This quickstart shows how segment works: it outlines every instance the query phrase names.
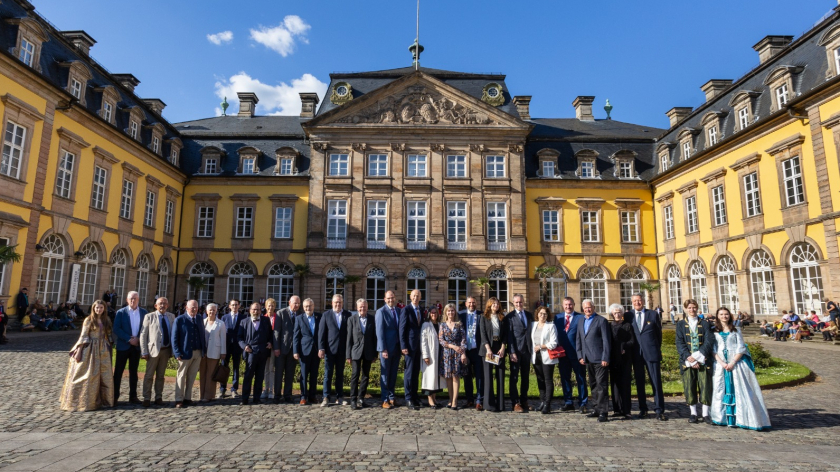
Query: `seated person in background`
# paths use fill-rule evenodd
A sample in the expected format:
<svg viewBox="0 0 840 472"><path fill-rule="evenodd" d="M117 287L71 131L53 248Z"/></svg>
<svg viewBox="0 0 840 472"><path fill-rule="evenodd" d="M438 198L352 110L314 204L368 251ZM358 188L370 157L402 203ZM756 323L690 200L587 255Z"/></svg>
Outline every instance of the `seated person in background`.
<svg viewBox="0 0 840 472"><path fill-rule="evenodd" d="M70 328L75 330L76 326L73 324L72 311L69 307L65 305L65 308L59 312L57 322L60 329L66 329Z"/></svg>
<svg viewBox="0 0 840 472"><path fill-rule="evenodd" d="M775 331L775 327L773 323L769 321L764 322L759 322L759 330L762 336L771 337Z"/></svg>
<svg viewBox="0 0 840 472"><path fill-rule="evenodd" d="M805 321L809 327L819 328L818 327L818 325L820 321L818 316L817 316L815 311L812 310L805 318L804 322Z"/></svg>
<svg viewBox="0 0 840 472"><path fill-rule="evenodd" d="M775 326L776 330L775 331L775 336L774 341L786 341L789 333L790 327L790 323L786 321L778 321Z"/></svg>
<svg viewBox="0 0 840 472"><path fill-rule="evenodd" d="M804 320L800 320L798 324L796 333L794 336L794 341L801 343L803 338L809 340L811 339L811 332L807 324Z"/></svg>
<svg viewBox="0 0 840 472"><path fill-rule="evenodd" d="M829 321L821 332L823 336L823 341L833 341L837 337L838 333L838 327L834 321Z"/></svg>
<svg viewBox="0 0 840 472"><path fill-rule="evenodd" d="M792 322L797 322L797 324L800 320L801 319L800 316L791 311L790 313L789 320Z"/></svg>

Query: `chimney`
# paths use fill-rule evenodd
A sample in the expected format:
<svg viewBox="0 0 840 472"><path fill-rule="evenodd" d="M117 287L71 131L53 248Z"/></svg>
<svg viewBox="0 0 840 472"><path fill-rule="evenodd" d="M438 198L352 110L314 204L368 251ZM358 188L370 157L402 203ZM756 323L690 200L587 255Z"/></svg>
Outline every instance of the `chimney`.
<svg viewBox="0 0 840 472"><path fill-rule="evenodd" d="M155 98L151 98L149 99L142 99L144 103L156 113L161 116L163 109L167 106L162 100Z"/></svg>
<svg viewBox="0 0 840 472"><path fill-rule="evenodd" d="M530 102L533 96L516 96L511 100L515 106L518 113L523 120L531 120L530 111Z"/></svg>
<svg viewBox="0 0 840 472"><path fill-rule="evenodd" d="M701 86L701 90L705 93L706 97L706 102L710 101L730 86L733 82L733 80L727 79L713 79Z"/></svg>
<svg viewBox="0 0 840 472"><path fill-rule="evenodd" d="M316 107L319 102L319 99L316 93L300 93L301 105L301 109L300 118L313 118L314 116Z"/></svg>
<svg viewBox="0 0 840 472"><path fill-rule="evenodd" d="M112 77L120 83L124 87L133 92L135 88L140 82L136 77L131 74L125 73L121 74L112 74Z"/></svg>
<svg viewBox="0 0 840 472"><path fill-rule="evenodd" d="M670 127L672 128L684 119L694 110L690 107L675 107L665 113L669 119L670 123Z"/></svg>
<svg viewBox="0 0 840 472"><path fill-rule="evenodd" d="M769 35L764 38L752 47L759 53L760 64L764 63L789 45L793 41L793 36L777 36Z"/></svg>
<svg viewBox="0 0 840 472"><path fill-rule="evenodd" d="M242 117L253 117L255 113L255 108L259 100L255 93L245 92L238 92L237 95L239 99L240 103L240 107L237 116Z"/></svg>
<svg viewBox="0 0 840 472"><path fill-rule="evenodd" d="M97 42L84 31L80 30L75 30L73 31L64 31L60 33L69 41L85 56L89 56L90 48Z"/></svg>
<svg viewBox="0 0 840 472"><path fill-rule="evenodd" d="M576 115L576 119L583 121L594 121L594 116L592 110L592 103L594 102L595 96L578 96L573 102L573 106L575 107Z"/></svg>

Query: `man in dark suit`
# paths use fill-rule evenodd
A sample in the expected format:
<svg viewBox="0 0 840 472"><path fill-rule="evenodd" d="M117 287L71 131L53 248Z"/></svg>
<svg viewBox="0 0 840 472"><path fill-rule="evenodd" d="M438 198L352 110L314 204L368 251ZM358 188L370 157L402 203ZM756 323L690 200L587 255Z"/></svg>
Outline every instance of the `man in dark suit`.
<svg viewBox="0 0 840 472"><path fill-rule="evenodd" d="M328 406L330 397L332 393L330 382L334 377L334 385L336 396L336 404L346 405L348 404L343 395L345 353L347 338L347 320L351 315L349 311L343 309L344 302L342 294L335 294L332 298L332 308L324 312L321 317L318 336L319 358L324 359L325 372L323 382L323 392L322 407Z"/></svg>
<svg viewBox="0 0 840 472"><path fill-rule="evenodd" d="M597 417L599 422L608 422L607 414L608 406L609 372L608 368L611 354L611 330L605 318L595 313L593 300L586 299L581 303L584 311L584 317L578 319L578 325L576 333L576 350L579 364L586 366L589 379L589 385L593 399L593 411L586 416L590 417Z"/></svg>
<svg viewBox="0 0 840 472"><path fill-rule="evenodd" d="M415 289L410 294L411 303L405 307L399 321L399 334L402 353L405 357L404 385L406 402L408 407L416 410L420 410L417 388L422 354L421 349L421 342L422 310L420 306L421 295L420 291Z"/></svg>
<svg viewBox="0 0 840 472"><path fill-rule="evenodd" d="M173 354L178 363L175 390L175 408L182 408L192 404L192 389L199 371L201 360L206 355L207 347L202 317L198 313L198 302L194 300L189 300L186 306L186 313L176 318L174 324L171 335L171 342Z"/></svg>
<svg viewBox="0 0 840 472"><path fill-rule="evenodd" d="M714 357L714 336L708 321L699 319L698 314L698 302L692 299L684 300L685 318L676 323L675 342L680 359L680 372L684 390L684 396L690 409L689 423L698 424L697 404L701 404L703 421L711 426L712 422L709 414L712 397L712 393Z"/></svg>
<svg viewBox="0 0 840 472"><path fill-rule="evenodd" d="M368 314L368 305L366 300L361 299L356 302L357 314L351 316L348 320L346 351L347 360L352 370L350 384L351 405L353 409L358 410L367 406L364 401L368 386L371 364L377 357L377 345L375 319ZM361 375L361 388L359 389L360 373Z"/></svg>
<svg viewBox="0 0 840 472"><path fill-rule="evenodd" d="M23 319L29 306L28 295L28 289L24 286L20 291L16 297L15 305L16 309L16 314L20 322Z"/></svg>
<svg viewBox="0 0 840 472"><path fill-rule="evenodd" d="M561 411L575 411L573 392L572 375L574 371L578 390L579 405L581 413L586 414L588 398L585 374L585 367L578 362L576 347L576 338L578 322L584 315L574 310L576 302L570 297L565 297L563 301L563 311L555 316L554 323L557 331L559 344L563 346L566 352L566 356L560 359L559 368L564 399L564 406Z"/></svg>
<svg viewBox="0 0 840 472"><path fill-rule="evenodd" d="M289 305L278 312L275 318L273 330L273 351L275 367L274 374L274 404L280 403L281 399L287 403L292 403L292 387L295 371L296 362L293 356L293 342L295 317L303 314L300 297L293 295L289 300Z"/></svg>
<svg viewBox="0 0 840 472"><path fill-rule="evenodd" d="M318 349L318 331L322 314L314 312L314 301L308 298L302 302L304 314L300 316L296 316L293 337L293 353L294 359L299 361L301 373L300 387L301 393L300 405L307 405L315 402L315 393L317 386L317 378L319 366Z"/></svg>
<svg viewBox="0 0 840 472"><path fill-rule="evenodd" d="M401 311L396 305L395 295L393 291L386 291L384 299L385 303L375 314L376 349L380 354L380 380L382 408L389 409L394 408L396 378L400 355L399 342L399 320L401 316Z"/></svg>
<svg viewBox="0 0 840 472"><path fill-rule="evenodd" d="M262 392L265 364L272 348L272 331L269 319L261 316L262 306L255 301L249 308L250 318L241 321L238 339L238 343L243 352L246 368L242 390L242 405L249 405L248 397L251 392L253 379L253 404L261 404L260 397Z"/></svg>
<svg viewBox="0 0 840 472"><path fill-rule="evenodd" d="M533 314L524 310L524 297L520 294L515 294L513 300L514 310L505 315L509 328L510 365L509 392L514 412L524 413L529 409L527 400L531 360L532 344L530 329L530 324L533 319Z"/></svg>
<svg viewBox="0 0 840 472"><path fill-rule="evenodd" d="M479 353L482 343L481 335L479 327L479 321L482 315L478 310L477 302L474 297L468 297L465 303L466 309L459 314L461 325L465 330L467 337L466 342L467 348L466 353L469 363L465 368L467 373L464 377L464 385L468 409L474 407L479 411L483 411L483 360ZM473 380L475 380L476 393L473 397Z"/></svg>
<svg viewBox="0 0 840 472"><path fill-rule="evenodd" d="M120 392L120 385L126 364L128 362L129 372L129 403L143 404L137 395L138 373L139 362L141 357L140 340L140 334L142 323L147 311L139 306L139 295L137 291L132 291L127 294L127 306L117 311L114 322L113 331L116 340L116 356L114 368L114 402L116 406Z"/></svg>
<svg viewBox="0 0 840 472"><path fill-rule="evenodd" d="M625 313L625 318L632 321L637 343L633 366L637 395L640 411L639 417L643 419L648 417L648 408L646 400L645 383L645 371L647 371L652 386L655 404L655 411L659 420L664 422L668 419L664 412L664 396L662 388L661 371L661 365L662 355L661 351L662 335L661 319L656 312L644 308L643 294L634 294L631 298L633 309Z"/></svg>
<svg viewBox="0 0 840 472"><path fill-rule="evenodd" d="M240 313L240 305L239 301L235 299L231 299L228 306L229 313L224 315L222 319L226 326L227 331L226 338L227 348L225 361L225 365L230 368L232 377L231 393L233 397L238 396L239 376L239 368L242 356L242 350L239 346L238 341L238 337L241 324L246 317ZM220 397L226 397L227 382L220 384Z"/></svg>

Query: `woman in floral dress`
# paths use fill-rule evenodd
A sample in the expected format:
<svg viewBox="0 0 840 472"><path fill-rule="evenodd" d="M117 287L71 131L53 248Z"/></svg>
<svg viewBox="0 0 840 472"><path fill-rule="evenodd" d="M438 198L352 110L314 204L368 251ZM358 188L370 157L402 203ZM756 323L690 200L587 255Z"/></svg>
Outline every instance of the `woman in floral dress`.
<svg viewBox="0 0 840 472"><path fill-rule="evenodd" d="M458 410L457 402L460 385L460 378L464 376L466 370L465 365L467 361L466 352L466 334L460 322L455 305L450 303L444 307L444 323L440 326L439 335L439 342L443 350L443 358L439 369L440 377L445 377L450 400L449 409Z"/></svg>
<svg viewBox="0 0 840 472"><path fill-rule="evenodd" d="M112 327L104 301L98 300L92 304L91 313L84 321L79 339L73 349L82 349L81 361L70 358L66 377L60 398L60 409L70 411L85 411L94 410L104 407L112 407L114 403L114 382L112 370L110 343L112 335Z"/></svg>

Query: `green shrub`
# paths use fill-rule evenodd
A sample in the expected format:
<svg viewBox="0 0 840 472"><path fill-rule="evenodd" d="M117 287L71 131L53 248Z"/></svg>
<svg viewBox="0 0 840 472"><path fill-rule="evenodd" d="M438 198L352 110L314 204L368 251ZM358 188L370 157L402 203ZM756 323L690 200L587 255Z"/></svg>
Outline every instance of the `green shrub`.
<svg viewBox="0 0 840 472"><path fill-rule="evenodd" d="M774 362L769 351L759 342L749 343L748 347L752 358L753 363L756 368L768 368L773 366Z"/></svg>

